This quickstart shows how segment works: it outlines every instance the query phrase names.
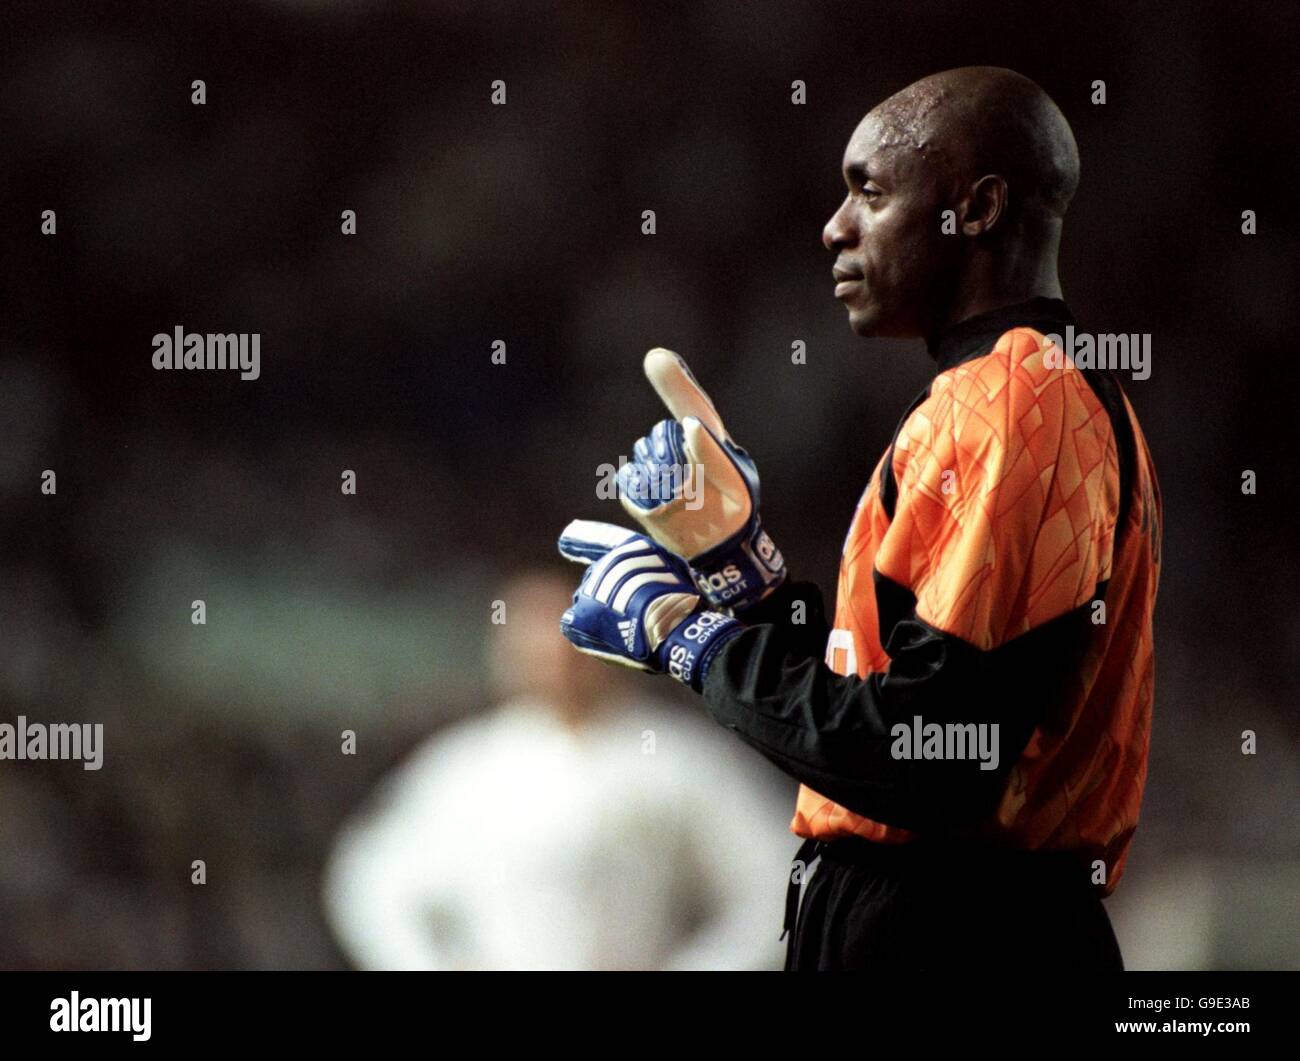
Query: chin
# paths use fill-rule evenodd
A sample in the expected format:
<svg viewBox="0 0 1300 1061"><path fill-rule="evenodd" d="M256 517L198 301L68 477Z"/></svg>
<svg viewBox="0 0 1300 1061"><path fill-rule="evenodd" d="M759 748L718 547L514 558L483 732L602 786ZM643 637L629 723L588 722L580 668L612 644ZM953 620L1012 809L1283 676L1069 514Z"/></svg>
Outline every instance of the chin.
<svg viewBox="0 0 1300 1061"><path fill-rule="evenodd" d="M849 309L849 324L854 333L861 337L877 337L881 336L879 314L871 310L865 309Z"/></svg>
<svg viewBox="0 0 1300 1061"><path fill-rule="evenodd" d="M898 315L886 315L877 307L850 309L849 320L851 328L859 337L899 339L914 338L922 334L917 328L908 326Z"/></svg>

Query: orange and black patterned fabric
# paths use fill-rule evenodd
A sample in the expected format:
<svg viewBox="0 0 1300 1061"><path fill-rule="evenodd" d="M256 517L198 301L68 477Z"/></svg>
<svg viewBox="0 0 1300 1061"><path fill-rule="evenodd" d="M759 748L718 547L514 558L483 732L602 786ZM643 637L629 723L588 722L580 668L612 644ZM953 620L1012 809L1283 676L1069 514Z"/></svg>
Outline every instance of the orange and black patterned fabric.
<svg viewBox="0 0 1300 1061"><path fill-rule="evenodd" d="M1040 299L963 322L933 349L940 371L904 417L858 505L844 547L833 624L821 625L816 588L796 582L743 618L751 625L717 659L704 688L711 713L801 782L792 831L825 841L850 835L889 844L952 833L1015 849L1067 851L1096 866L1103 895L1117 885L1136 824L1145 776L1153 697L1152 620L1159 566L1160 504L1154 470L1139 426L1113 375L1045 360L1046 336L1073 322L1062 302ZM899 758L893 749L897 723L997 727L999 761ZM803 631L783 617L802 596L814 620Z"/></svg>

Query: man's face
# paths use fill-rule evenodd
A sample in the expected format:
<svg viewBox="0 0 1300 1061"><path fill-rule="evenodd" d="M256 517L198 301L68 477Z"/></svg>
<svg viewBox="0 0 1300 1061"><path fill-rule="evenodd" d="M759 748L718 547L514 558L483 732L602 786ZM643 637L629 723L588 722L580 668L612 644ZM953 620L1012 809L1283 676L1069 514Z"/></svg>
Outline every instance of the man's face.
<svg viewBox="0 0 1300 1061"><path fill-rule="evenodd" d="M929 331L959 241L941 233L941 211L945 206L941 176L935 158L920 151L873 111L858 125L844 152L843 173L848 189L847 197L823 230L823 243L837 255L834 265L835 295L848 308L851 328L860 336L901 337L924 336Z"/></svg>

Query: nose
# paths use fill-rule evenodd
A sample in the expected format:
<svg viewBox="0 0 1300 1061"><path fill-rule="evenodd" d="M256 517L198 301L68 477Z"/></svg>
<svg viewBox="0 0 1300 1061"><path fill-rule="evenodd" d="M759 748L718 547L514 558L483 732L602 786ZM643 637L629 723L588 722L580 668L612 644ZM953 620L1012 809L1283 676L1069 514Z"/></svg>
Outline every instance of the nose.
<svg viewBox="0 0 1300 1061"><path fill-rule="evenodd" d="M849 200L847 196L840 206L824 227L822 235L822 242L828 250L837 251L845 247L852 246L856 239L856 235L848 217Z"/></svg>

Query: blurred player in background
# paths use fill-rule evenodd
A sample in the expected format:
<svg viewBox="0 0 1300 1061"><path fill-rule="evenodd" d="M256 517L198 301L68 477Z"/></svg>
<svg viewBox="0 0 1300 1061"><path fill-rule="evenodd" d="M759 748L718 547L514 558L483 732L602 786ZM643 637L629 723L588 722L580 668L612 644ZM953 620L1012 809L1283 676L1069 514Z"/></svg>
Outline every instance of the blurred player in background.
<svg viewBox="0 0 1300 1061"><path fill-rule="evenodd" d="M570 597L568 579L538 571L514 580L501 591L507 621L491 628L490 668L500 707L435 735L389 778L373 806L345 827L327 870L324 908L351 962L367 969L519 970L780 968L782 951L772 928L781 902L764 883L782 872L788 856L780 776L761 772L706 722L668 704L632 697L604 668L572 652L554 634L554 617Z"/></svg>
<svg viewBox="0 0 1300 1061"><path fill-rule="evenodd" d="M1096 971L1123 967L1102 899L1119 881L1136 824L1146 771L1153 693L1152 619L1159 564L1160 506L1154 471L1141 431L1113 373L1063 356L1056 340L1075 326L1056 273L1063 218L1078 183L1078 151L1065 117L1035 83L1006 69L966 68L924 78L881 103L857 126L842 159L848 194L822 233L851 326L859 336L922 337L934 362L934 379L905 411L862 496L845 541L833 622L825 621L818 587L787 580L784 560L759 520L758 474L680 358L652 350L645 369L673 415L640 441L621 475L624 506L649 535L577 520L561 536L561 553L589 566L560 627L584 653L673 676L701 692L713 717L802 783L791 828L804 839L786 903L792 969ZM799 879L819 860L799 906Z"/></svg>

